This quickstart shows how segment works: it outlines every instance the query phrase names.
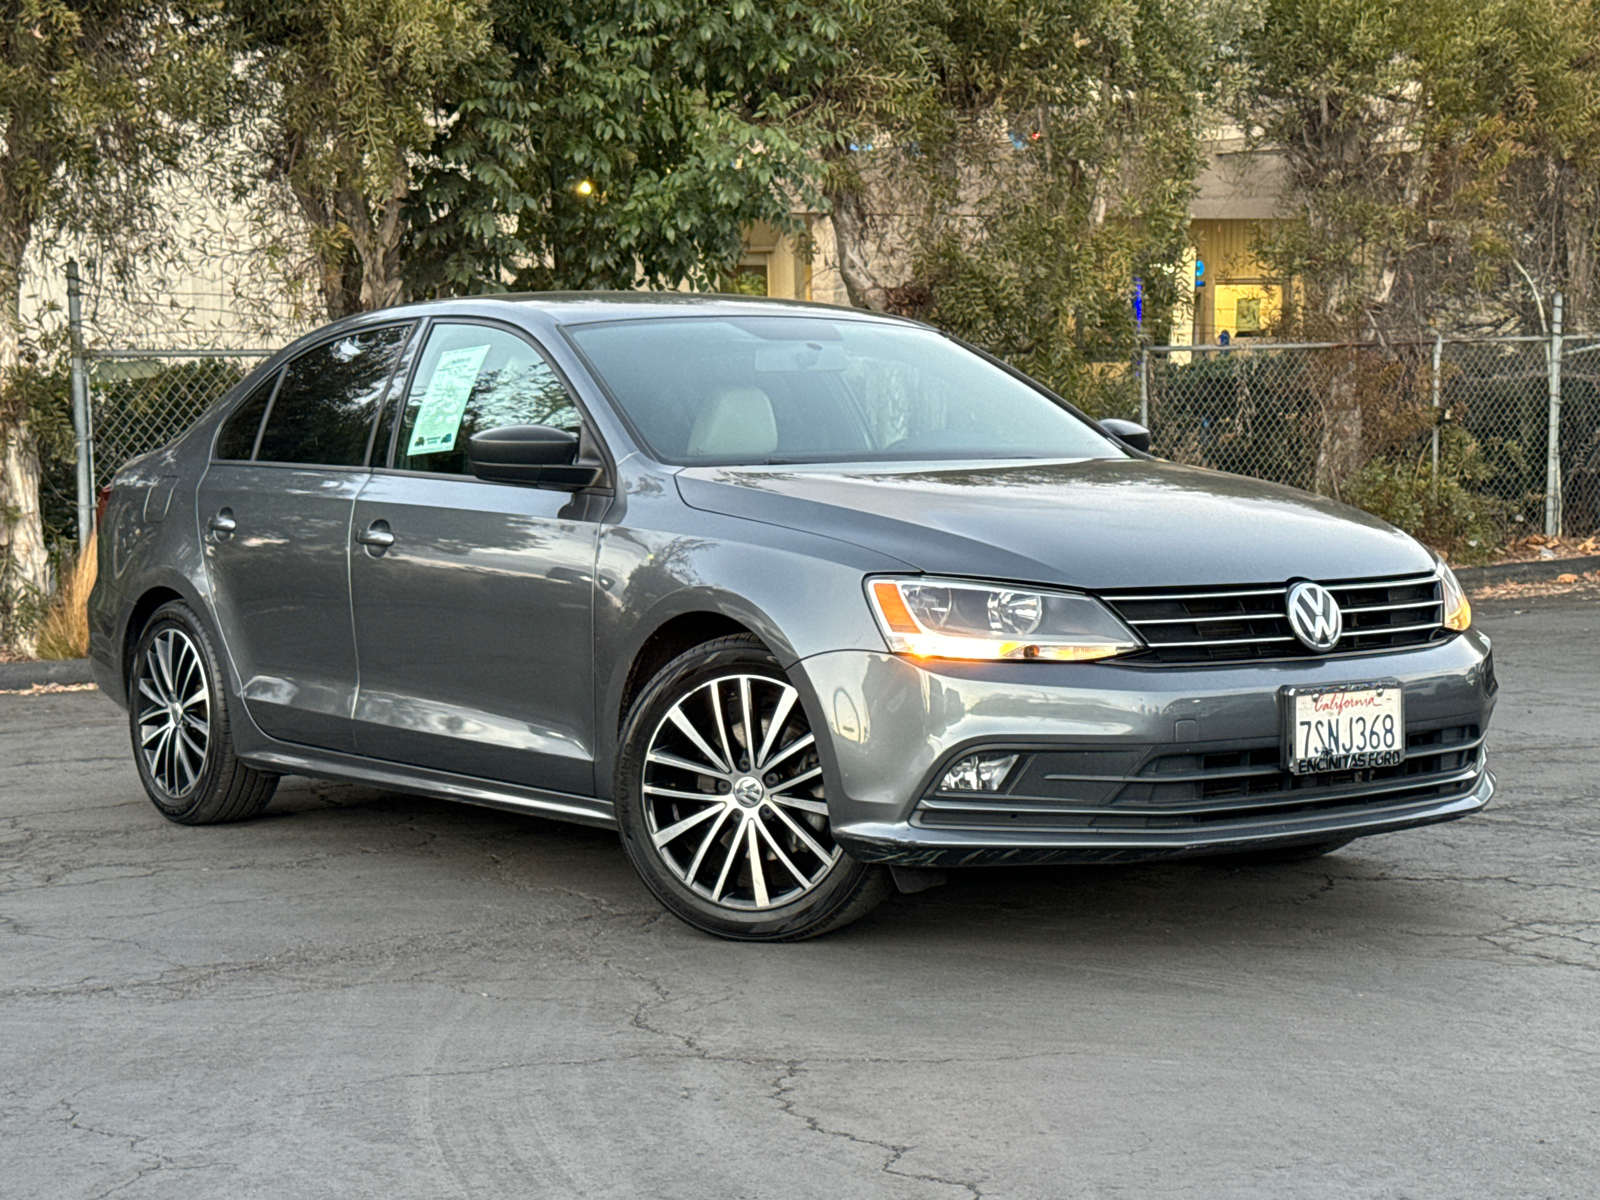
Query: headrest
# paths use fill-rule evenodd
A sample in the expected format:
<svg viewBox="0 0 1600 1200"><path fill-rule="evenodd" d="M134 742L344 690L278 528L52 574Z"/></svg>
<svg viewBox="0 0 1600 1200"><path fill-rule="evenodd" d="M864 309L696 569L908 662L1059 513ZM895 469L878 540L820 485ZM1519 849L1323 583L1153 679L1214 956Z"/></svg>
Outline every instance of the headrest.
<svg viewBox="0 0 1600 1200"><path fill-rule="evenodd" d="M691 430L687 451L690 456L741 459L757 459L769 455L777 448L778 438L771 400L763 390L753 387L724 387L715 390L698 415Z"/></svg>

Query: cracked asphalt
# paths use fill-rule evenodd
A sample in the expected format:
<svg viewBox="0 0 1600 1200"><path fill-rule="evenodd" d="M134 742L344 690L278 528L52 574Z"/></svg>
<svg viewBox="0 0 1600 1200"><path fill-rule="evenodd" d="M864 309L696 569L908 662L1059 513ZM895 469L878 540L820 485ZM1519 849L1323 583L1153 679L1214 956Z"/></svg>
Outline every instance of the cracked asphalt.
<svg viewBox="0 0 1600 1200"><path fill-rule="evenodd" d="M1502 791L1483 817L1364 841L1319 862L1270 869L1208 863L970 872L941 889L891 901L865 922L821 941L785 946L729 945L700 936L660 913L607 833L355 787L288 779L260 820L195 830L167 824L142 797L120 712L98 693L0 697L0 1197L326 1197L997 1198L1594 1197L1600 1181L1600 604L1558 599L1485 608L1503 689L1490 747Z"/></svg>

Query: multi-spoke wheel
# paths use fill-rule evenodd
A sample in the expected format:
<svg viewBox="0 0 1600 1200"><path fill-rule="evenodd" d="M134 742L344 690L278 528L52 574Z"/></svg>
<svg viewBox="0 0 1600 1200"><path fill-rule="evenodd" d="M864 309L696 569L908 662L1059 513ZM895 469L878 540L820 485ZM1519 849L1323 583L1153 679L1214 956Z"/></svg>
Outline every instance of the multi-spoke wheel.
<svg viewBox="0 0 1600 1200"><path fill-rule="evenodd" d="M165 795L179 801L190 794L200 779L210 745L210 690L198 648L190 636L175 624L160 629L144 648L136 667L139 714L136 719L139 747L147 773Z"/></svg>
<svg viewBox="0 0 1600 1200"><path fill-rule="evenodd" d="M866 913L885 891L883 872L851 860L833 840L818 743L797 691L756 638L741 635L706 644L670 663L645 687L630 716L619 761L616 794L624 843L645 881L674 913L707 932L735 938L783 940L817 935Z"/></svg>
<svg viewBox="0 0 1600 1200"><path fill-rule="evenodd" d="M146 792L164 815L181 823L196 824L235 820L255 814L268 802L278 777L245 767L233 754L225 701L218 685L219 673L216 657L199 622L188 607L175 601L161 608L144 628L132 656L129 678L129 715L136 762Z"/></svg>

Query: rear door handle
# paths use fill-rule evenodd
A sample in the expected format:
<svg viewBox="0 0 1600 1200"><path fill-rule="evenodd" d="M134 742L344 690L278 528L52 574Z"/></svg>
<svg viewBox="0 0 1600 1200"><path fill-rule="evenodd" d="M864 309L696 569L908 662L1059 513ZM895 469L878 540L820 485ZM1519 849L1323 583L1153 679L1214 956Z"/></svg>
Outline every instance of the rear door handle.
<svg viewBox="0 0 1600 1200"><path fill-rule="evenodd" d="M230 508L223 508L208 520L208 528L222 537L230 535L236 530L236 523Z"/></svg>
<svg viewBox="0 0 1600 1200"><path fill-rule="evenodd" d="M366 530L356 533L356 541L368 547L370 551L381 553L395 543L395 537L389 529L386 521L379 520L373 522Z"/></svg>

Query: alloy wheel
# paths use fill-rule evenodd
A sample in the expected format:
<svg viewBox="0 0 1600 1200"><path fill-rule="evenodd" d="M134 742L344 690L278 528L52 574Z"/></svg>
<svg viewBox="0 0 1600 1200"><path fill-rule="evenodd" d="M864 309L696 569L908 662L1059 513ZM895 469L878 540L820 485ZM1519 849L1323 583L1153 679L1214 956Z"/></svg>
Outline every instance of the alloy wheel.
<svg viewBox="0 0 1600 1200"><path fill-rule="evenodd" d="M842 854L832 838L816 741L793 685L763 674L728 674L699 685L675 702L653 732L643 767L642 804L648 838L663 865L700 897L733 910L763 911L794 902L821 885Z"/></svg>
<svg viewBox="0 0 1600 1200"><path fill-rule="evenodd" d="M140 663L136 684L140 707L136 725L140 751L149 777L173 799L183 798L196 787L205 769L210 746L211 695L199 648L182 629L170 626L157 632L147 645Z"/></svg>

